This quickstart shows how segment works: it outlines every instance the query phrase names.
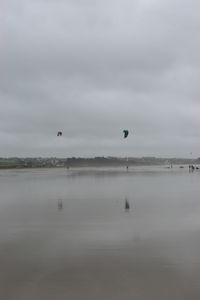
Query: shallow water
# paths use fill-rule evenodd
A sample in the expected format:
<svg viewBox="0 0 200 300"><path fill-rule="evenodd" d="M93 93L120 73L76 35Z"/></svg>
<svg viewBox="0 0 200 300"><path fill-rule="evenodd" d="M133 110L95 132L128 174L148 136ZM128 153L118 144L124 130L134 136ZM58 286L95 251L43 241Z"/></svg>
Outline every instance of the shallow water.
<svg viewBox="0 0 200 300"><path fill-rule="evenodd" d="M123 168L60 169L0 170L0 264L1 268L0 277L0 299L19 300L54 300L75 299L88 300L98 299L105 300L132 299L137 300L200 299L200 288L199 284L200 270L200 170L189 174L187 166L183 169L176 167L169 169L162 167L133 167L127 171ZM126 200L130 206L129 210L124 209Z"/></svg>

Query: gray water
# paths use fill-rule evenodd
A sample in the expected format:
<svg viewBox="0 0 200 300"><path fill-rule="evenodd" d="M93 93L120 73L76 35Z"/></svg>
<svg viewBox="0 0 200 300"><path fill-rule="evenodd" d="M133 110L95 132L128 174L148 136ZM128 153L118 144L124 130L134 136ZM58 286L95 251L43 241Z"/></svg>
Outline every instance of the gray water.
<svg viewBox="0 0 200 300"><path fill-rule="evenodd" d="M177 167L170 169L162 167L134 167L127 171L121 168L105 169L56 169L0 170L0 299L8 300L74 300L107 300L130 299L139 300L200 299L200 187L200 171L189 173L187 168L181 169ZM125 210L125 200L129 202L130 210Z"/></svg>

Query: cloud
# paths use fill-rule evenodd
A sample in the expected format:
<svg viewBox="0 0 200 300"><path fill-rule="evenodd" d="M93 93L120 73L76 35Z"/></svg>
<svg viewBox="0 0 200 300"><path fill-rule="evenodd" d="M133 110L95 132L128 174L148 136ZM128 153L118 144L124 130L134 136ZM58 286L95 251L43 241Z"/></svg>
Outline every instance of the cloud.
<svg viewBox="0 0 200 300"><path fill-rule="evenodd" d="M1 145L0 156L28 156L113 155L121 155L125 152L129 155L136 156L153 154L161 156L186 156L191 151L198 156L199 140L198 126L199 98L199 61L200 45L199 30L200 24L198 13L200 6L198 1L163 0L141 1L119 0L103 1L43 1L23 0L17 1L8 0L3 5L1 20L0 70L1 74L0 89L0 131ZM130 137L125 149L122 138L122 131L125 127L130 130ZM55 138L56 131L61 129L65 133L62 142Z"/></svg>

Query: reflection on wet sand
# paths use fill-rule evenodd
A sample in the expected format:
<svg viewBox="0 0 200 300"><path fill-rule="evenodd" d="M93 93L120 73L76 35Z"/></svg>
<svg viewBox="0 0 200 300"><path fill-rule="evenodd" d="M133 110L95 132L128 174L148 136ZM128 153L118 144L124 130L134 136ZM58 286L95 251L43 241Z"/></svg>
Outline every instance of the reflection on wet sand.
<svg viewBox="0 0 200 300"><path fill-rule="evenodd" d="M125 198L125 210L128 211L129 211L130 207L130 206L129 202L127 198Z"/></svg>
<svg viewBox="0 0 200 300"><path fill-rule="evenodd" d="M22 172L12 171L5 173L1 173L0 187L1 191L0 206L0 299L7 300L33 300L37 299L48 300L63 300L67 299L86 300L101 299L110 300L161 300L179 300L200 300L200 288L199 284L200 270L200 224L199 220L200 210L199 194L200 190L199 186L200 172L189 174L188 169L158 170L154 167L146 172L143 168L137 172L116 171L87 170L84 176L84 170L69 170L70 175L66 177L66 170L38 170ZM63 213L57 212L56 205Z"/></svg>
<svg viewBox="0 0 200 300"><path fill-rule="evenodd" d="M36 238L31 239L27 237L16 243L6 244L7 254L1 252L5 259L1 261L1 267L4 271L0 276L2 284L0 294L2 299L32 300L37 299L56 299L60 300L69 299L109 299L113 300L130 299L162 299L166 300L171 299L178 300L199 299L200 291L199 283L200 267L198 263L183 262L181 257L177 262L170 261L170 258L164 255L163 250L162 241L154 240L145 241L141 240L128 244L116 244L111 247L104 245L93 246L76 248L72 251L66 250L65 245L59 241L57 246L53 243L50 249L46 249L44 243ZM176 242L168 248L179 247L185 242L180 240L180 245Z"/></svg>
<svg viewBox="0 0 200 300"><path fill-rule="evenodd" d="M58 209L61 210L63 209L63 203L61 199L59 199L58 202Z"/></svg>

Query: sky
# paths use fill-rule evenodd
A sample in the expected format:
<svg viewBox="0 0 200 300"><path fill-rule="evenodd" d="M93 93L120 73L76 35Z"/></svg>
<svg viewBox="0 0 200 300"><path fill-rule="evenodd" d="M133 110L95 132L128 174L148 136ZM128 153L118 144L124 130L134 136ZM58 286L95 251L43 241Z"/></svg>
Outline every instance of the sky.
<svg viewBox="0 0 200 300"><path fill-rule="evenodd" d="M139 157L146 156L169 157L200 157L200 4L200 0L16 0L7 0L1 2L0 26L0 157L51 157L66 157L77 156L87 157L102 156ZM129 129L128 139L123 139L123 129ZM56 137L59 130L63 131L63 137Z"/></svg>

